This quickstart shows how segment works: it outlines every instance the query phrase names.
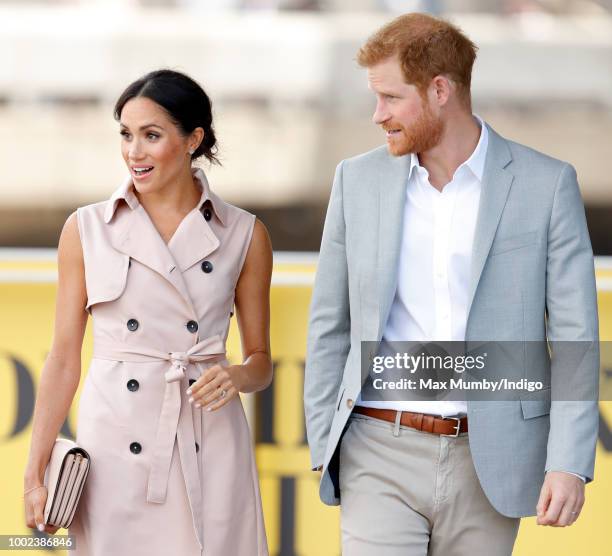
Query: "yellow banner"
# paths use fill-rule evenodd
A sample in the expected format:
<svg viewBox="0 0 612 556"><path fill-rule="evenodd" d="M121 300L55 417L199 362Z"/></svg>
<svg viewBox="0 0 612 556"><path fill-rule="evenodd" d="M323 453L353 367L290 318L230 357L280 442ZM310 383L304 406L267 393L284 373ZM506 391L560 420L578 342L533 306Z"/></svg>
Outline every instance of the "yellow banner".
<svg viewBox="0 0 612 556"><path fill-rule="evenodd" d="M273 279L271 343L275 369L274 382L269 389L245 400L250 411L262 492L267 532L271 554L285 556L331 556L340 554L339 509L324 506L318 499L318 473L310 471L310 461L305 433L302 396L307 320L316 257L276 254ZM28 453L35 393L41 369L51 341L55 307L55 255L51 250L34 257L10 251L0 256L0 451L0 535L39 535L25 527L22 495L23 473ZM607 531L609 505L612 498L612 403L601 403L601 423L594 483L587 486L586 503L580 518L574 526L562 529L537 527L534 518L523 519L514 553L518 556L546 555L571 556L586 554L590 556L606 556L612 552L611 534ZM612 267L605 260L598 263L598 280L601 340L612 340ZM239 362L241 352L234 318L227 348L232 362ZM68 436L74 436L79 389L68 418L62 430ZM91 354L91 336L89 325L84 343L82 384ZM608 371L612 379L612 361L603 361L602 372ZM48 554L50 551L28 551L29 554Z"/></svg>

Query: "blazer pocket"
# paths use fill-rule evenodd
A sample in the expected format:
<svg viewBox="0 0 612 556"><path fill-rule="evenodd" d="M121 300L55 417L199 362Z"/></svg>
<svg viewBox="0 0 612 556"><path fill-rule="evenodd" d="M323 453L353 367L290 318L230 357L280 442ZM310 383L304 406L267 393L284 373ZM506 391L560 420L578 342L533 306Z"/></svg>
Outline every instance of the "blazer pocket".
<svg viewBox="0 0 612 556"><path fill-rule="evenodd" d="M91 313L91 307L95 304L105 302L113 301L119 298L125 289L127 282L128 270L130 259L129 255L121 254L108 259L101 260L96 268L91 268L89 272L86 272L86 279L87 301L86 310Z"/></svg>
<svg viewBox="0 0 612 556"><path fill-rule="evenodd" d="M492 248L490 252L490 256L493 256L523 248L535 243L537 238L537 232L531 231L507 237L496 239L493 244Z"/></svg>
<svg viewBox="0 0 612 556"><path fill-rule="evenodd" d="M549 414L550 413L551 399L551 388L545 388L545 389L523 395L520 401L522 413L525 420Z"/></svg>

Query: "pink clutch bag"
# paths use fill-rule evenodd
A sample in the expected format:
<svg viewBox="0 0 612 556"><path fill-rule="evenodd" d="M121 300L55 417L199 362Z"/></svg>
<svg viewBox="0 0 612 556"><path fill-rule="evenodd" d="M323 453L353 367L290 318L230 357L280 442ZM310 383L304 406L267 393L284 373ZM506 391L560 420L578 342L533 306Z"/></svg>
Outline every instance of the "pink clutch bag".
<svg viewBox="0 0 612 556"><path fill-rule="evenodd" d="M90 468L90 457L88 453L74 442L63 438L57 438L53 447L50 459L45 472L44 484L47 488L47 500L44 512L45 523L60 528L68 528L72 521Z"/></svg>

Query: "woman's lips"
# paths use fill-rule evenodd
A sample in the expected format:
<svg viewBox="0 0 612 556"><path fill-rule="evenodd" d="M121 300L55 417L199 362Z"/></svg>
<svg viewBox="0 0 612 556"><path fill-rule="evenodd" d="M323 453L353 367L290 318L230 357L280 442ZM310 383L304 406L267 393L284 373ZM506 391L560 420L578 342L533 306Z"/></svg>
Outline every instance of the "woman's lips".
<svg viewBox="0 0 612 556"><path fill-rule="evenodd" d="M138 180L142 180L148 178L152 173L155 167L151 166L141 166L137 167L132 167L131 172L133 177Z"/></svg>

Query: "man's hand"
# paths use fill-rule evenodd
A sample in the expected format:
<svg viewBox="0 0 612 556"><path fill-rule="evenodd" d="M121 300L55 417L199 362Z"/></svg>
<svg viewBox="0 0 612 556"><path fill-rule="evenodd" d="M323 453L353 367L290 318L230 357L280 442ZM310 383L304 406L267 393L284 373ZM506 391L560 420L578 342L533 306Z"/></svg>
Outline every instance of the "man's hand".
<svg viewBox="0 0 612 556"><path fill-rule="evenodd" d="M546 474L537 506L537 524L558 527L565 527L573 524L579 516L585 500L584 494L585 484L580 478L568 473L557 471L550 471Z"/></svg>

